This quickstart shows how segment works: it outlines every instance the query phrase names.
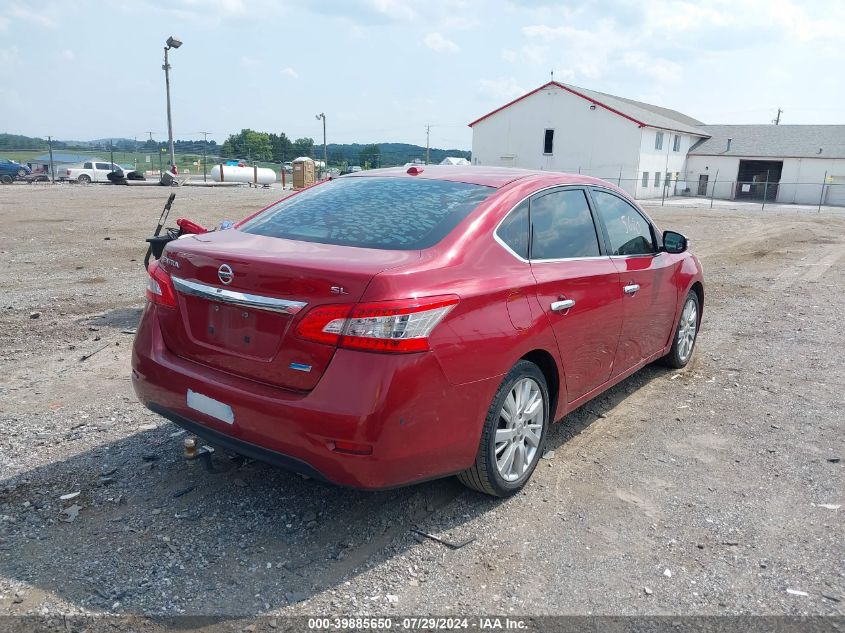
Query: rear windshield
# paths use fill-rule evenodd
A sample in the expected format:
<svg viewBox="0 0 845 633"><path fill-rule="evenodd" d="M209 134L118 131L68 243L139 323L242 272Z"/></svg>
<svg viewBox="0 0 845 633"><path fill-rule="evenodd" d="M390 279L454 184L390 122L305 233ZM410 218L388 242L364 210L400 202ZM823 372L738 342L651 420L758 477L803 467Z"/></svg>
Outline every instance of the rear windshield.
<svg viewBox="0 0 845 633"><path fill-rule="evenodd" d="M428 248L441 240L482 201L494 192L494 188L463 183L402 177L357 177L338 179L310 189L274 205L240 227L245 233L327 244L393 250L414 250Z"/></svg>

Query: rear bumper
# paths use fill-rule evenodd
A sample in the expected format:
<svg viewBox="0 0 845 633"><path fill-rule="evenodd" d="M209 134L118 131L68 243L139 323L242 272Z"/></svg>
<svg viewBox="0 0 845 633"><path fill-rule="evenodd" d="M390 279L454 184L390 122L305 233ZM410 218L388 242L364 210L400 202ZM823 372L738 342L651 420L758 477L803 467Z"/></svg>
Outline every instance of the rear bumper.
<svg viewBox="0 0 845 633"><path fill-rule="evenodd" d="M345 486L369 489L389 488L460 472L473 464L486 411L498 385L497 378L456 386L447 380L434 354L388 355L338 349L316 387L308 393L298 393L247 380L176 356L164 346L155 311L161 309L148 303L138 329L132 353L132 383L138 398L145 406L212 443L217 444L253 458ZM229 424L188 407L186 395L189 389L232 407L235 423ZM373 446L371 455L352 455L331 450L337 439Z"/></svg>

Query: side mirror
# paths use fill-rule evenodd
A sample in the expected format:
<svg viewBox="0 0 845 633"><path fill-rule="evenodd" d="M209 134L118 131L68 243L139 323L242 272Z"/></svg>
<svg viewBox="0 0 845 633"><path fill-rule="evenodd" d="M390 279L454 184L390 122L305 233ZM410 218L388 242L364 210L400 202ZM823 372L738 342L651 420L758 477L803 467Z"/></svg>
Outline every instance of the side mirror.
<svg viewBox="0 0 845 633"><path fill-rule="evenodd" d="M668 253L675 254L682 253L686 251L688 247L688 239L683 235L674 231L663 231L663 250Z"/></svg>

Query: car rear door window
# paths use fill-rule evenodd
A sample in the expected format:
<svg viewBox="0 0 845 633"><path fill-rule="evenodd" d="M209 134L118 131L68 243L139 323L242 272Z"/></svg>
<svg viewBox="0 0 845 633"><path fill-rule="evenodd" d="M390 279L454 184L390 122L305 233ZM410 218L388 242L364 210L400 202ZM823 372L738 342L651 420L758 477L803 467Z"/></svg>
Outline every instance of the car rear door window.
<svg viewBox="0 0 845 633"><path fill-rule="evenodd" d="M610 243L611 255L649 255L655 252L653 232L649 223L632 205L616 195L600 190L593 190L593 196L598 214L606 229Z"/></svg>
<svg viewBox="0 0 845 633"><path fill-rule="evenodd" d="M529 233L529 201L525 200L518 205L507 215L498 228L496 233L500 240L506 244L515 254L524 259L528 259Z"/></svg>
<svg viewBox="0 0 845 633"><path fill-rule="evenodd" d="M111 170L111 168L109 164L103 163L96 163L96 168L99 170Z"/></svg>
<svg viewBox="0 0 845 633"><path fill-rule="evenodd" d="M85 162L83 166L84 169L93 169L93 164L90 162Z"/></svg>
<svg viewBox="0 0 845 633"><path fill-rule="evenodd" d="M492 187L456 182L409 177L345 177L320 185L279 202L238 228L248 233L309 242L391 250L412 250L428 248L441 240L480 203L496 190Z"/></svg>
<svg viewBox="0 0 845 633"><path fill-rule="evenodd" d="M530 207L531 235L531 260L539 260L587 257L594 257L600 254L597 233L587 200L585 192L580 189L555 191L537 196L531 200Z"/></svg>

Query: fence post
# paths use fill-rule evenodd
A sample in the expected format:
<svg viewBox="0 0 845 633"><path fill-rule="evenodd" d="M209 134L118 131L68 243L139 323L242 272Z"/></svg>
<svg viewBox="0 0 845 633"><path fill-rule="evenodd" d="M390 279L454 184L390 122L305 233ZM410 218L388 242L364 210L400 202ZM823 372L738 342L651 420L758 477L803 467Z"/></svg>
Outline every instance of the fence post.
<svg viewBox="0 0 845 633"><path fill-rule="evenodd" d="M220 181L221 183L224 182L224 165L222 162L219 164L220 172Z"/></svg>
<svg viewBox="0 0 845 633"><path fill-rule="evenodd" d="M821 188L821 192L819 200L818 211L820 214L822 203L824 198L825 188L827 181L827 176L828 172L826 170L825 172Z"/></svg>
<svg viewBox="0 0 845 633"><path fill-rule="evenodd" d="M717 168L713 184L711 191L710 208L712 209L713 205L713 201L715 193L716 185L718 181L718 177L719 171Z"/></svg>
<svg viewBox="0 0 845 633"><path fill-rule="evenodd" d="M286 184L286 173L284 167L284 160L283 162L280 170L281 174L281 178L282 188L284 191Z"/></svg>
<svg viewBox="0 0 845 633"><path fill-rule="evenodd" d="M764 192L764 196L763 200L762 209L760 210L764 211L765 209L765 205L767 197L769 178L770 171L768 170L767 169L766 183L765 181Z"/></svg>
<svg viewBox="0 0 845 633"><path fill-rule="evenodd" d="M257 162L254 162L254 181L253 183L256 188L257 188L258 184L257 179Z"/></svg>
<svg viewBox="0 0 845 633"><path fill-rule="evenodd" d="M621 187L622 168L622 166L620 166L619 174L617 184L617 186Z"/></svg>

